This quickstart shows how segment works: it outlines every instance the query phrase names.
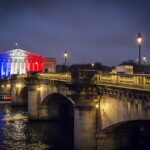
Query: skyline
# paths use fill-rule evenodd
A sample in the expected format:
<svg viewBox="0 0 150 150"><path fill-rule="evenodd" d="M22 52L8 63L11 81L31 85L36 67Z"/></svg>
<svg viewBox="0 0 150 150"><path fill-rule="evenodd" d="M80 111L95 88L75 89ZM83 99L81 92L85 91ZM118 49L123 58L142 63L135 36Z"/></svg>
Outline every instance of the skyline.
<svg viewBox="0 0 150 150"><path fill-rule="evenodd" d="M33 0L29 1L21 0L14 0L10 2L7 0L0 0L0 15L1 19L0 34L0 51L15 49L15 43L19 43L19 48L47 57L53 57L57 59L58 64L64 63L63 53L67 50L69 57L69 64L80 63L87 63L100 62L105 65L116 65L125 60L132 59L136 61L138 57L138 46L136 39L139 32L142 34L143 42L141 51L143 56L146 55L149 63L150 51L150 45L149 41L150 37L149 30L150 21L149 17L150 11L148 7L150 3L145 0L141 2L140 0L128 1L110 0L106 1L102 0L82 0L84 1L64 0L61 1L57 0L53 1L43 0Z"/></svg>

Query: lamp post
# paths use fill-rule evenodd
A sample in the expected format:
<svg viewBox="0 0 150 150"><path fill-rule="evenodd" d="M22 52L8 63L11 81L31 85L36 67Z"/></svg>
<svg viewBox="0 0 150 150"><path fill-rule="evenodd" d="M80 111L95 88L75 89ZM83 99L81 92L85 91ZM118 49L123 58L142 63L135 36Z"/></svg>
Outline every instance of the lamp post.
<svg viewBox="0 0 150 150"><path fill-rule="evenodd" d="M67 62L68 54L66 50L65 51L64 56L65 64L65 68L67 71Z"/></svg>
<svg viewBox="0 0 150 150"><path fill-rule="evenodd" d="M141 49L142 41L142 37L140 33L138 33L137 40L139 48L139 67L141 64Z"/></svg>
<svg viewBox="0 0 150 150"><path fill-rule="evenodd" d="M99 126L98 121L99 117L98 119L99 115L99 104L97 104L95 105L96 109L96 134L99 130Z"/></svg>

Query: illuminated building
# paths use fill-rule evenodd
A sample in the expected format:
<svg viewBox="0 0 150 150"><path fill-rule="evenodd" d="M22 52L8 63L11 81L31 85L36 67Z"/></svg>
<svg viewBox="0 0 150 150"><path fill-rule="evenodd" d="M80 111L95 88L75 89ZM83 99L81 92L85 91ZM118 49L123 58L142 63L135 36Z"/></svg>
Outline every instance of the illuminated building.
<svg viewBox="0 0 150 150"><path fill-rule="evenodd" d="M45 71L45 67L43 69L43 66L45 66L48 68L49 72L53 72L55 71L55 67L56 63L55 59L47 59L42 56L40 56L36 54L30 53L32 52L25 51L21 49L15 49L13 50L4 52L0 52L0 76L1 78L6 77L8 77L12 75L13 74L25 74L29 72L40 72ZM51 66L48 67L48 63L49 65L51 62ZM49 68L54 67L51 69ZM44 64L46 63L47 65Z"/></svg>
<svg viewBox="0 0 150 150"><path fill-rule="evenodd" d="M44 61L43 68L43 72L56 72L56 62L55 58L45 58Z"/></svg>

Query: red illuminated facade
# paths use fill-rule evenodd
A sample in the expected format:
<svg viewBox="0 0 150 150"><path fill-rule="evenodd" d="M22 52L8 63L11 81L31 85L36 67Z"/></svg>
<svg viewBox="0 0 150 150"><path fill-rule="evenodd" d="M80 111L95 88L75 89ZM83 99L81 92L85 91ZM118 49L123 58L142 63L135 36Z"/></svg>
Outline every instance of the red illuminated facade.
<svg viewBox="0 0 150 150"><path fill-rule="evenodd" d="M26 62L26 71L29 72L42 72L43 70L43 65L45 61L45 58L41 56L31 53L28 52L28 56Z"/></svg>

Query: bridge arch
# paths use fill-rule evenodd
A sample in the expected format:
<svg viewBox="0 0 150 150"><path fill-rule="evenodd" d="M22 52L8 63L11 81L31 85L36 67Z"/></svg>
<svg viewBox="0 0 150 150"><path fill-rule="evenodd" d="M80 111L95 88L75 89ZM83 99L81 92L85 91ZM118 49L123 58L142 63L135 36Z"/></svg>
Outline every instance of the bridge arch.
<svg viewBox="0 0 150 150"><path fill-rule="evenodd" d="M122 131L128 131L126 132L130 131L134 131L142 129L141 130L141 132L148 128L149 129L150 124L150 120L146 119L148 120L145 119L141 120L143 119L139 119L135 120L131 120L119 122L109 126L103 129L101 132L109 132L107 131L111 132Z"/></svg>
<svg viewBox="0 0 150 150"><path fill-rule="evenodd" d="M48 119L53 120L68 120L73 119L74 115L74 101L67 97L61 94L57 93L51 93L53 94L48 94L44 99L43 101L42 99L40 106L41 104L41 108L47 109L47 113Z"/></svg>
<svg viewBox="0 0 150 150"><path fill-rule="evenodd" d="M111 145L111 149L150 149L149 140L150 128L150 120L133 120L129 121L126 121L114 124L102 130L99 134L97 141L99 143L99 147L103 147L105 149L109 149L108 142L108 138L109 140L109 142L114 143Z"/></svg>

